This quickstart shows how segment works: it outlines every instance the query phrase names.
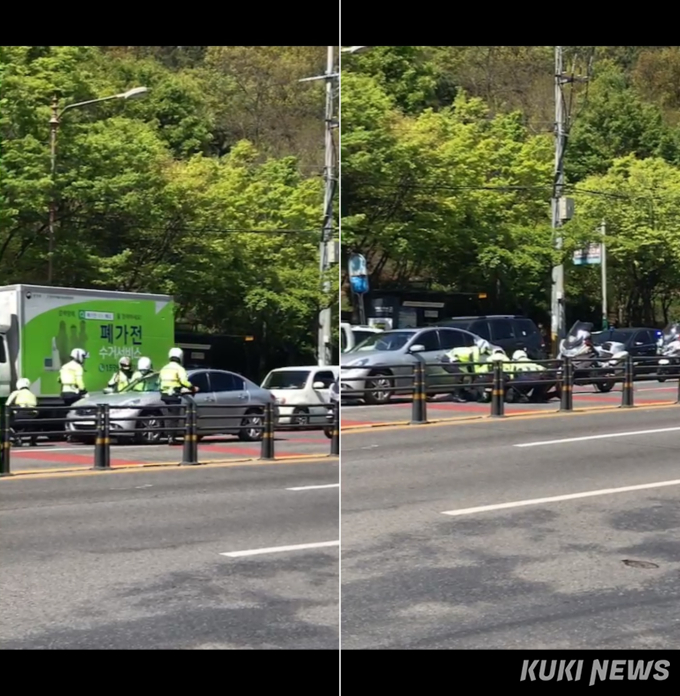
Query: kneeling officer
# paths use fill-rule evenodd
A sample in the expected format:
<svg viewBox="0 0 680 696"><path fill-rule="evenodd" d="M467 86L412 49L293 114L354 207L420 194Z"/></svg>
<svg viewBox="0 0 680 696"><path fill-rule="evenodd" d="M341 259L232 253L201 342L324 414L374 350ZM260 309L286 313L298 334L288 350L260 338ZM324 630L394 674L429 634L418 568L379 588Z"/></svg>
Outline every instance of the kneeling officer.
<svg viewBox="0 0 680 696"><path fill-rule="evenodd" d="M31 382L27 379L23 378L17 381L17 389L10 394L6 403L6 407L13 407L17 409L9 412L10 422L10 428L15 432L16 436L14 444L18 446L22 445L21 431L28 429L29 431L33 429L29 424L18 426L14 426L15 420L22 420L35 419L38 414L36 409L37 405L37 398L30 390ZM30 436L30 441L31 445L37 445L37 436Z"/></svg>

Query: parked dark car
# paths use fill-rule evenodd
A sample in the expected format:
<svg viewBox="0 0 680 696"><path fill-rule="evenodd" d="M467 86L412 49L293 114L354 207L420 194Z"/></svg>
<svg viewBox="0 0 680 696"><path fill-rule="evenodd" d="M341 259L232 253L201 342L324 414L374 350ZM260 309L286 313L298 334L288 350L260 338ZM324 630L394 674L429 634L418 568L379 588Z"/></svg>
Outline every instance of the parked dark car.
<svg viewBox="0 0 680 696"><path fill-rule="evenodd" d="M657 356L658 343L657 343L663 332L659 329L644 327L627 327L623 328L613 328L591 334L593 342L598 345L611 341L618 342L624 345L626 351L634 358L635 374L653 374L657 372L658 361L650 359ZM647 358L636 362L635 358Z"/></svg>
<svg viewBox="0 0 680 696"><path fill-rule="evenodd" d="M532 320L526 317L517 315L491 315L482 316L454 317L448 320L438 322L436 326L442 326L462 329L482 337L494 345L500 346L510 358L516 350L525 350L531 360L544 360L548 358L544 339L536 325Z"/></svg>

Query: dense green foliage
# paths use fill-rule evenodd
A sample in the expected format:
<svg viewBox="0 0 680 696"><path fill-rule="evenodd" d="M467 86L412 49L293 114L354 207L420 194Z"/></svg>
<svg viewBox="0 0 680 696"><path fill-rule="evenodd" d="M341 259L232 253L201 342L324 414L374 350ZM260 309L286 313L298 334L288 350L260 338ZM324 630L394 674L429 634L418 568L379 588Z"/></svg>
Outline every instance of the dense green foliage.
<svg viewBox="0 0 680 696"><path fill-rule="evenodd" d="M680 47L570 47L565 50L565 67L572 75L586 74L591 63L590 79L563 88L571 123L565 159L567 194L576 200L576 214L564 227L563 254L554 251L550 209L554 164L554 47L376 47L363 54L343 56L342 91L342 237L345 250L362 250L370 264L372 286L404 286L413 281L426 282L434 289L488 293L499 309L525 312L544 321L549 309L552 264L565 261L570 320L599 316L601 299L599 268L574 267L571 260L574 249L598 240L598 229L603 218L608 226L609 312L625 323L664 323L677 307L680 291L680 216L675 205L680 193Z"/></svg>
<svg viewBox="0 0 680 696"><path fill-rule="evenodd" d="M318 274L318 242L322 225L324 88L319 82L301 83L297 80L324 72L325 47L1 47L0 52L0 284L19 282L43 283L47 280L48 210L52 196L58 201L53 284L174 294L182 317L198 330L235 334L253 334L275 345L295 345L297 350L315 351L316 315L323 301ZM118 93L139 85L150 88L146 99L114 100L65 111L58 131L56 176L53 189L50 173L50 103L57 92L61 107Z"/></svg>

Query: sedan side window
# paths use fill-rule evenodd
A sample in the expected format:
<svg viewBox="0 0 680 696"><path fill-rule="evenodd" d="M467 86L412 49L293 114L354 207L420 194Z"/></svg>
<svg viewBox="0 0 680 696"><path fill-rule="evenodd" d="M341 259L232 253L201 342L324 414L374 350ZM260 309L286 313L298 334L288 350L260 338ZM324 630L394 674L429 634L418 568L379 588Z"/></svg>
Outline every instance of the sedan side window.
<svg viewBox="0 0 680 696"><path fill-rule="evenodd" d="M634 339L635 342L639 342L640 345L644 345L651 344L654 342L652 338L652 332L648 330L642 330L644 331L639 331L636 335Z"/></svg>
<svg viewBox="0 0 680 696"><path fill-rule="evenodd" d="M460 331L442 329L439 331L442 350L443 349L448 351L455 348L466 347L467 343L466 338L469 335ZM472 343L472 338L470 335L470 346Z"/></svg>
<svg viewBox="0 0 680 696"><path fill-rule="evenodd" d="M335 381L335 376L332 372L328 371L324 371L320 372L317 372L313 379L312 384L319 382L323 382L324 386L323 388L326 389L330 388Z"/></svg>
<svg viewBox="0 0 680 696"><path fill-rule="evenodd" d="M432 330L428 331L425 331L417 335L412 345L424 345L424 352L435 351L440 349L438 334L437 330Z"/></svg>
<svg viewBox="0 0 680 696"><path fill-rule="evenodd" d="M189 381L191 384L199 389L199 393L202 392L209 392L211 391L208 379L207 373L203 372L199 372L194 374L189 377Z"/></svg>
<svg viewBox="0 0 680 696"><path fill-rule="evenodd" d="M469 328L469 331L488 341L491 340L489 328L488 323L485 321L474 322Z"/></svg>
<svg viewBox="0 0 680 696"><path fill-rule="evenodd" d="M245 389L243 381L239 379L234 375L229 373L217 372L210 372L211 391L217 392L222 392L241 391Z"/></svg>

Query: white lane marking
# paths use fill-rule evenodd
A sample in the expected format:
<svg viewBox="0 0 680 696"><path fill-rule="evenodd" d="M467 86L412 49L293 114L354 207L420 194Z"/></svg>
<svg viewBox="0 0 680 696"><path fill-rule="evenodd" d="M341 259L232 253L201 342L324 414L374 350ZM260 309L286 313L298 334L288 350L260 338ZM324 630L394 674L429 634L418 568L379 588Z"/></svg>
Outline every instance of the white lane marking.
<svg viewBox="0 0 680 696"><path fill-rule="evenodd" d="M145 484L147 485L143 485L127 488L111 488L111 490L116 490L120 491L131 490L143 489L152 487L152 484Z"/></svg>
<svg viewBox="0 0 680 696"><path fill-rule="evenodd" d="M553 502L558 502L612 494L680 485L680 479L674 480L615 488L598 490L579 493L534 499L455 510L446 511L441 514L452 516L459 516L483 512L514 508Z"/></svg>
<svg viewBox="0 0 680 696"><path fill-rule="evenodd" d="M257 549L223 553L218 554L230 557L240 557L251 556L269 553L273 553L298 550L324 547L339 546L340 542L339 541L324 542L295 545Z"/></svg>
<svg viewBox="0 0 680 696"><path fill-rule="evenodd" d="M669 432L680 431L680 427L665 428L637 431L629 431L617 433L611 433L553 440L516 444L512 446L523 448L539 446L560 444L612 438L630 436L642 435Z"/></svg>
<svg viewBox="0 0 680 696"><path fill-rule="evenodd" d="M288 488L285 490L294 491L299 491L319 489L338 488L340 484L338 482L337 484L319 485L306 486L302 487L296 487Z"/></svg>

